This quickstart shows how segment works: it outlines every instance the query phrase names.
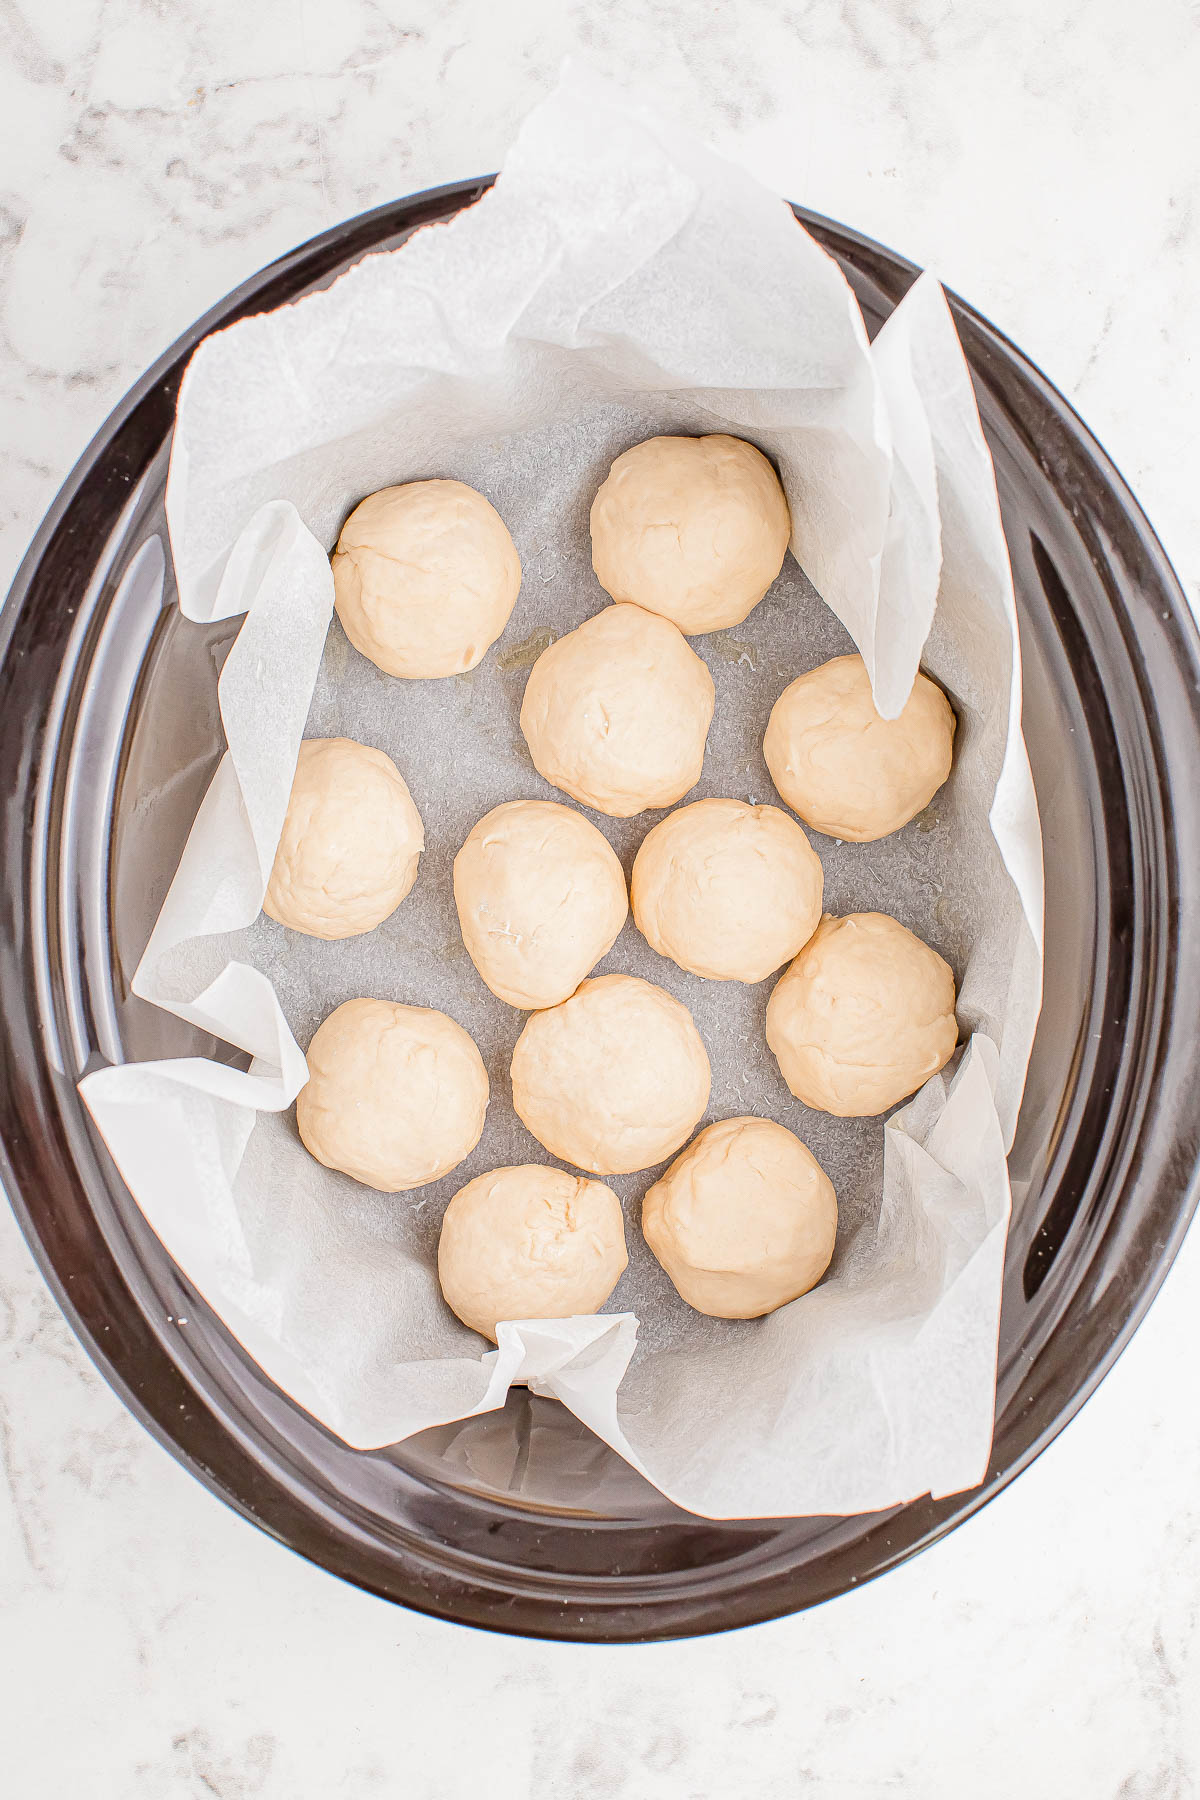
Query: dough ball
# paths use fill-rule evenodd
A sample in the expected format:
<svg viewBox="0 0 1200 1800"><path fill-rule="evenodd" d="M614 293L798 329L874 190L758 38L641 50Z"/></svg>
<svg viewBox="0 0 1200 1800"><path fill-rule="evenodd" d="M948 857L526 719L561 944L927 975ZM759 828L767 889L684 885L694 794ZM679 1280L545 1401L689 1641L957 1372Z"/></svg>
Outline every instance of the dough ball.
<svg viewBox="0 0 1200 1800"><path fill-rule="evenodd" d="M444 677L473 669L506 627L521 585L521 565L508 530L490 503L479 493L457 480L428 480L386 488L361 501L345 522L332 560L336 610L349 640L386 674L410 678Z"/></svg>
<svg viewBox="0 0 1200 1800"><path fill-rule="evenodd" d="M727 799L705 799L673 812L649 831L638 852L631 875L634 919L652 948L685 969L712 979L757 983L796 955L821 920L823 869L802 828L778 808Z"/></svg>
<svg viewBox="0 0 1200 1800"><path fill-rule="evenodd" d="M833 1255L838 1217L834 1187L806 1146L783 1126L761 1117L740 1117L714 1123L703 1130L644 1197L642 1221L646 1241L683 1298L696 1311L720 1318L749 1318L767 1314L810 1290L823 1276Z"/></svg>
<svg viewBox="0 0 1200 1800"><path fill-rule="evenodd" d="M353 999L336 1008L317 1030L306 1052L310 1077L297 1099L297 1123L302 1142L318 1161L382 1192L399 1192L420 1186L446 1174L469 1154L481 1136L490 1091L486 1072L475 1043L464 1029L440 1011L371 999Z"/></svg>
<svg viewBox="0 0 1200 1800"><path fill-rule="evenodd" d="M699 780L716 695L711 674L674 625L654 613L624 604L608 607L547 648L533 665L525 691L520 721L535 766L545 779L580 802L611 816L627 817L646 809L671 806Z"/></svg>
<svg viewBox="0 0 1200 1800"><path fill-rule="evenodd" d="M469 1182L453 1197L444 1216L438 1250L438 1275L446 1302L466 1325L495 1341L497 1323L510 1320L555 1319L597 1313L612 1292L627 1264L623 1216L617 1196L606 1185L542 1165L498 1168Z"/></svg>
<svg viewBox="0 0 1200 1800"><path fill-rule="evenodd" d="M774 704L764 739L764 755L776 788L790 807L813 829L842 840L861 842L877 840L901 828L926 806L950 774L956 720L943 690L921 673L898 719L885 721L875 710L868 673L860 655L847 655L828 662L791 683Z"/></svg>
<svg viewBox="0 0 1200 1800"><path fill-rule="evenodd" d="M615 601L633 603L667 617L685 634L705 633L742 623L779 574L792 530L788 504L772 466L753 445L728 435L695 437L662 436L640 443L616 459L591 508L592 561L598 580Z"/></svg>
<svg viewBox="0 0 1200 1800"><path fill-rule="evenodd" d="M707 1106L712 1076L707 1055L688 1009L661 988L631 975L615 974L585 981L571 999L530 1017L516 1045L512 1061L513 1104L522 1121L545 1148L563 1160L599 1174L630 1173L663 1161L685 1142Z"/></svg>
<svg viewBox="0 0 1200 1800"><path fill-rule="evenodd" d="M464 943L485 984L502 999L518 1008L543 1009L568 998L613 944L628 915L628 898L622 864L601 832L576 811L554 802L514 801L495 808L474 826L454 861L454 894Z"/></svg>
<svg viewBox="0 0 1200 1800"><path fill-rule="evenodd" d="M301 745L285 820L262 907L269 916L292 929L324 939L340 939L370 931L392 913L414 884L424 843L422 821L403 778L385 752L347 739L306 739Z"/></svg>
<svg viewBox="0 0 1200 1800"><path fill-rule="evenodd" d="M789 1089L807 1106L844 1117L877 1116L916 1091L950 1059L957 1042L954 976L947 962L888 914L862 913L841 917L827 916L773 990L766 1011L766 1036Z"/></svg>

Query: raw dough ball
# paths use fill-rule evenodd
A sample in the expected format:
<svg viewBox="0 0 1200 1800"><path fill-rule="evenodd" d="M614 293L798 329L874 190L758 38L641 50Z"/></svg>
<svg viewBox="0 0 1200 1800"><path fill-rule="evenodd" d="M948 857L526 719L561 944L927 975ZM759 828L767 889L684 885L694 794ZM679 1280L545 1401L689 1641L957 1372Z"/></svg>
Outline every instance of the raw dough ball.
<svg viewBox="0 0 1200 1800"><path fill-rule="evenodd" d="M792 528L787 501L771 464L753 445L723 434L699 437L662 436L640 443L616 459L591 508L592 561L597 578L614 600L631 602L671 619L686 634L704 633L742 623L780 572Z"/></svg>
<svg viewBox="0 0 1200 1800"><path fill-rule="evenodd" d="M954 976L947 962L893 918L882 913L860 913L839 917L827 916L771 993L766 1014L766 1037L791 1092L807 1106L845 1117L877 1116L917 1090L951 1058L957 1042Z"/></svg>
<svg viewBox="0 0 1200 1800"><path fill-rule="evenodd" d="M663 1160L684 1144L706 1107L712 1078L707 1055L688 1009L661 988L631 975L615 974L585 981L572 998L553 1008L532 1014L517 1042L512 1059L513 1104L522 1121L545 1148L563 1160L601 1175L639 1171Z"/></svg>
<svg viewBox="0 0 1200 1800"><path fill-rule="evenodd" d="M691 972L714 979L757 983L796 955L820 922L823 885L822 865L801 827L778 808L727 799L706 799L676 810L647 833L631 871L634 919L652 948Z"/></svg>
<svg viewBox="0 0 1200 1800"><path fill-rule="evenodd" d="M580 802L617 818L674 804L699 780L716 695L711 674L672 623L635 605L611 605L544 650L530 672L519 719L535 766L545 779Z"/></svg>
<svg viewBox="0 0 1200 1800"><path fill-rule="evenodd" d="M505 628L522 583L520 562L508 530L490 503L479 493L457 480L428 480L385 488L362 501L345 521L332 562L336 608L346 634L355 647L389 675L413 678L444 677L473 669Z"/></svg>
<svg viewBox="0 0 1200 1800"><path fill-rule="evenodd" d="M317 1030L306 1052L311 1077L297 1099L297 1123L302 1142L317 1160L385 1193L404 1191L435 1180L462 1162L480 1139L489 1095L488 1078L476 1045L464 1029L440 1011L371 999L354 999L336 1008Z"/></svg>
<svg viewBox="0 0 1200 1800"><path fill-rule="evenodd" d="M302 742L282 832L262 909L285 926L324 939L340 939L370 931L390 915L413 886L424 842L422 822L407 787L391 759L383 751L346 739L309 739Z"/></svg>
<svg viewBox="0 0 1200 1800"><path fill-rule="evenodd" d="M950 774L956 720L942 689L919 672L910 696L897 720L883 720L874 707L868 673L860 655L839 656L789 684L774 705L764 739L764 755L776 788L790 807L811 827L834 838L861 842L877 840L901 828L926 806Z"/></svg>
<svg viewBox="0 0 1200 1800"><path fill-rule="evenodd" d="M469 1182L453 1196L444 1216L438 1250L439 1282L448 1305L466 1325L495 1341L497 1323L510 1320L557 1319L599 1312L627 1265L623 1216L617 1196L606 1185L541 1165L498 1168Z"/></svg>
<svg viewBox="0 0 1200 1800"><path fill-rule="evenodd" d="M722 1318L749 1318L767 1314L810 1290L825 1272L833 1254L837 1228L837 1203L832 1183L800 1139L777 1123L759 1117L740 1117L714 1123L703 1130L644 1197L642 1221L646 1241L685 1301L699 1312Z"/></svg>
<svg viewBox="0 0 1200 1800"><path fill-rule="evenodd" d="M495 808L474 826L454 861L454 894L465 946L486 985L502 999L519 1008L543 1009L569 997L613 944L628 915L628 897L621 863L601 832L578 812L554 802L514 801Z"/></svg>

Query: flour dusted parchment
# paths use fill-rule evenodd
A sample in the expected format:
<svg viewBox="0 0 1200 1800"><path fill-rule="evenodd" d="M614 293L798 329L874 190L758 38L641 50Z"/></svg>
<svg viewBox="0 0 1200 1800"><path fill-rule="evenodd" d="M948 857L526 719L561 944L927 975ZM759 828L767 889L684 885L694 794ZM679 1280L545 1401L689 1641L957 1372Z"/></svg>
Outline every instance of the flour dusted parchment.
<svg viewBox="0 0 1200 1800"><path fill-rule="evenodd" d="M84 1094L138 1203L174 1258L268 1374L329 1428L363 1449L498 1406L514 1379L559 1398L676 1502L710 1516L856 1512L974 1485L988 1462L1008 1192L1006 1163L1038 1011L1041 967L1041 840L1020 726L1020 669L1013 592L991 469L962 352L940 287L923 276L871 345L842 274L776 197L581 71L530 116L493 191L458 217L357 265L328 289L206 339L181 388L167 501L181 607L196 621L246 614L219 680L227 746L134 982L137 992L250 1053L247 1073L196 1058L104 1069L84 1080ZM524 1017L487 992L461 946L450 887L451 859L474 821L505 798L558 797L534 772L516 725L525 676L539 649L607 603L590 569L587 509L615 454L659 431L745 435L774 459L788 494L795 535L780 579L742 627L692 640L713 671L718 700L703 776L694 794L774 801L760 745L772 701L795 675L858 644L886 715L902 707L919 661L948 689L959 717L954 775L923 816L881 844L844 846L816 836L831 910L889 910L947 956L956 970L965 1050L886 1124L812 1114L787 1093L762 1036L769 981L750 988L701 980L653 954L629 923L601 967L655 979L690 1005L714 1066L709 1119L758 1112L797 1130L835 1180L842 1219L832 1272L818 1290L760 1321L712 1321L686 1309L640 1239L638 1204L655 1171L614 1181L626 1208L631 1264L603 1316L501 1325L496 1351L452 1317L437 1291L434 1257L440 1213L457 1186L493 1165L549 1160L512 1113L506 1066ZM510 627L477 671L444 681L394 682L354 652L334 620L327 554L350 507L381 485L451 475L485 492L514 534L525 576ZM300 1145L289 1108L307 1073L301 1047L332 1007L359 994L439 1006L472 1032L488 1065L493 1096L481 1145L453 1175L411 1195L381 1196L313 1162ZM393 756L423 813L428 843L414 891L375 934L324 944L259 916L302 734L358 737ZM623 822L592 815L628 867L656 812Z"/></svg>

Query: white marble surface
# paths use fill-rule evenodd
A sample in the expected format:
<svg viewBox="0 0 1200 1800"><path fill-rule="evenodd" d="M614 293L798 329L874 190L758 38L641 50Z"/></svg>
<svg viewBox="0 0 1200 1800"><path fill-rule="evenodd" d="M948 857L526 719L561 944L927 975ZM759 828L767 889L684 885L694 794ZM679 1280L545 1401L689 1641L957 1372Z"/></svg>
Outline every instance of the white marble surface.
<svg viewBox="0 0 1200 1800"><path fill-rule="evenodd" d="M0 1218L0 1787L15 1800L369 1800L458 1800L697 1800L818 1793L834 1800L1181 1800L1200 1791L1200 1424L1194 1399L1200 1244L1194 1233L1143 1331L1098 1395L1038 1464L972 1524L897 1573L818 1612L723 1639L618 1652L502 1642L407 1615L333 1582L228 1514L139 1430L75 1346L6 1212ZM1200 19L1190 0L1092 0L1069 7L1021 0L850 0L808 7L772 0L178 0L0 0L0 571L7 577L74 457L131 380L196 314L269 258L345 215L409 190L496 166L519 118L573 50L614 76L640 72L690 125L777 187L927 262L1021 343L1076 402L1141 495L1194 599L1200 598L1197 414L1200 409L1200 170L1194 150Z"/></svg>

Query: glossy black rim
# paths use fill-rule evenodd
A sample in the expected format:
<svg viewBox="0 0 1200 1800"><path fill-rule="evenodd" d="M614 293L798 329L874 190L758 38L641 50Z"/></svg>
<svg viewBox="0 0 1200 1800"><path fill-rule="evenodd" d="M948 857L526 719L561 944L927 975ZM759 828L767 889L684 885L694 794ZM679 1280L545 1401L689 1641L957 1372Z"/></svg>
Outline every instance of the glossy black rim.
<svg viewBox="0 0 1200 1800"><path fill-rule="evenodd" d="M295 1458L266 1418L280 1398L260 1380L261 1414L230 1394L197 1339L166 1340L157 1316L167 1295L180 1313L206 1311L138 1221L76 1095L76 1077L97 1058L95 1035L61 952L63 813L70 745L110 590L94 548L108 541L170 433L179 379L194 345L210 331L298 296L354 261L466 206L487 188L484 180L436 190L376 210L322 235L256 276L206 316L131 390L81 458L37 533L0 618L0 905L0 1006L0 1177L49 1284L85 1347L127 1405L196 1476L249 1519L325 1568L380 1595L438 1616L504 1631L583 1640L636 1641L737 1627L815 1604L885 1571L964 1521L1034 1459L1092 1392L1137 1327L1174 1257L1196 1202L1200 1130L1191 1009L1200 986L1200 945L1179 926L1200 899L1200 650L1184 595L1135 499L1068 404L1013 346L961 301L953 302L987 424L1033 458L1076 517L1081 546L1100 575L1096 609L1081 613L1046 546L1032 530L1028 573L1070 663L1098 780L1105 904L1092 1003L1096 1019L1121 1018L1083 1047L1069 1105L1056 1123L1045 1205L1009 1247L1013 1302L1037 1300L1036 1325L1002 1352L997 1429L989 1477L977 1491L852 1521L590 1522L469 1502L396 1467L397 1516L387 1524ZM916 277L915 267L836 223L794 210L843 267L875 322ZM457 1507L462 1531L442 1530L437 1508ZM569 1572L545 1547L570 1535Z"/></svg>

